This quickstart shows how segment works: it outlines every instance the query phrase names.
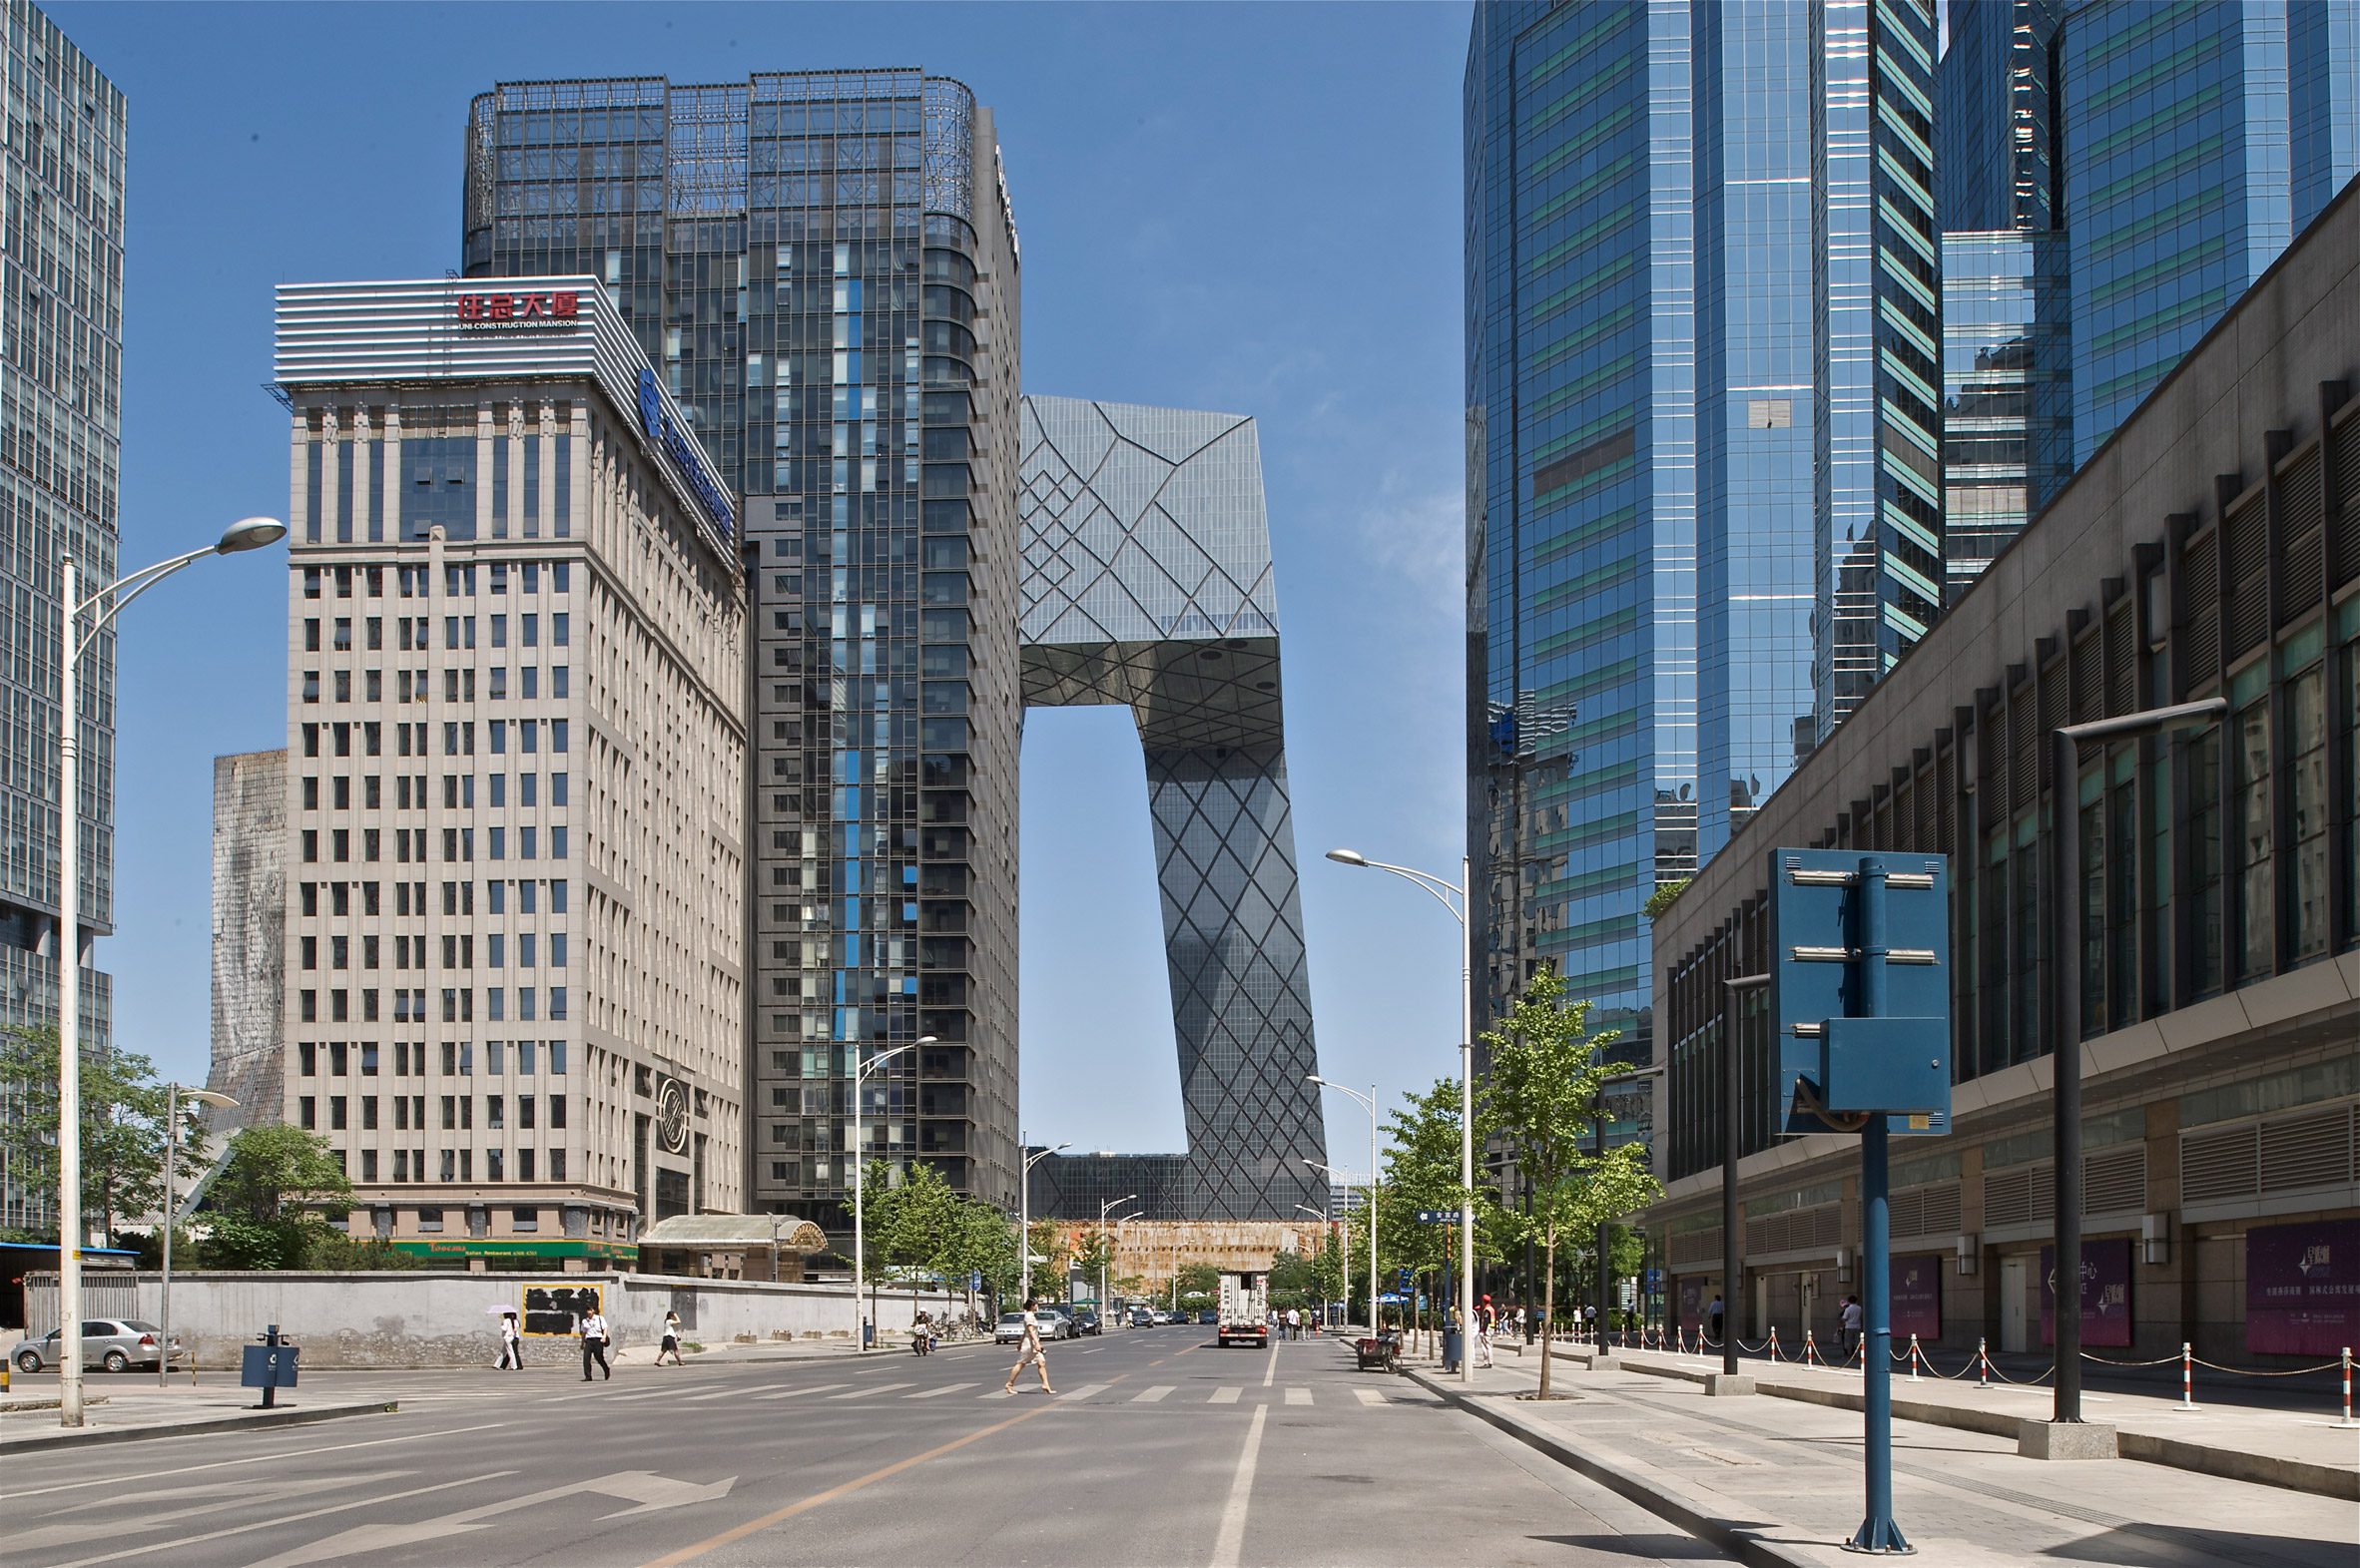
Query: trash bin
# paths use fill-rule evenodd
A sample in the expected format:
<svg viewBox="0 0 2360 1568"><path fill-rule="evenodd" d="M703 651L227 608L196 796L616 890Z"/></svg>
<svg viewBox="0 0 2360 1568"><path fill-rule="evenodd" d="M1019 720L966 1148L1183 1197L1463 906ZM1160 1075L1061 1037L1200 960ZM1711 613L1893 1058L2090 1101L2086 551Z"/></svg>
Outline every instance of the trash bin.
<svg viewBox="0 0 2360 1568"><path fill-rule="evenodd" d="M864 1318L862 1328L864 1348L873 1347L876 1341L875 1324Z"/></svg>
<svg viewBox="0 0 2360 1568"><path fill-rule="evenodd" d="M1447 1372L1457 1372L1464 1351L1462 1331L1455 1327L1445 1329L1443 1337L1443 1369Z"/></svg>

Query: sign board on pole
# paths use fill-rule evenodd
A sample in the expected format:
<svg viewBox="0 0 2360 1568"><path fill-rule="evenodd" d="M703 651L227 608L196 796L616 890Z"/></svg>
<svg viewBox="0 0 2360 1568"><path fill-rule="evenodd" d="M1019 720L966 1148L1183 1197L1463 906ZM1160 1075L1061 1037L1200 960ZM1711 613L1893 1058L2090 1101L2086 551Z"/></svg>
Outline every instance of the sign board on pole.
<svg viewBox="0 0 2360 1568"><path fill-rule="evenodd" d="M1866 1006L1859 902L1861 851L1780 848L1771 857L1773 997L1784 1133L1789 1136L1858 1129L1861 1113L1885 1111L1890 1133L1945 1134L1950 1130L1950 984L1947 861L1940 855L1886 854L1880 1006Z"/></svg>
<svg viewBox="0 0 2360 1568"><path fill-rule="evenodd" d="M1643 1271L1643 1280L1645 1292L1651 1296L1662 1294L1664 1286L1664 1271L1660 1268L1649 1268Z"/></svg>

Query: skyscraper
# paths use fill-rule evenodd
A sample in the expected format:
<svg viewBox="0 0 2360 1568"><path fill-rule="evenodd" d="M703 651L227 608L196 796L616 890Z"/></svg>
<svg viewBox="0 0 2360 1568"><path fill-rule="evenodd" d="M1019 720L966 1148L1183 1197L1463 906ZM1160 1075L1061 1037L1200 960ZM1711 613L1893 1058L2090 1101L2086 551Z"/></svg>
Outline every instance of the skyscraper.
<svg viewBox="0 0 2360 1568"><path fill-rule="evenodd" d="M93 943L112 930L115 632L103 629L80 665L80 919L79 931L60 933L58 760L61 560L71 554L86 592L117 577L126 113L125 96L29 0L9 0L0 51L5 58L7 131L0 166L5 185L5 230L0 239L0 499L8 548L0 563L9 609L0 651L0 700L11 717L0 798L13 849L0 863L0 1027L50 1027L57 1022L60 942L71 943L81 965L80 1038L86 1051L104 1049L111 1040L111 977L91 966ZM57 1224L50 1201L28 1194L0 1156L0 1226L44 1232ZM0 1085L0 1117L16 1114Z"/></svg>
<svg viewBox="0 0 2360 1568"><path fill-rule="evenodd" d="M2244 0L2237 4L2079 0L2065 11L2060 60L2064 129L2065 226L2070 236L2074 463L2083 463L2360 167L2360 7L2351 0Z"/></svg>
<svg viewBox="0 0 2360 1568"><path fill-rule="evenodd" d="M932 1043L885 1059L866 1082L861 1156L932 1163L960 1190L1015 1207L1015 784L1019 721L1016 654L1017 239L989 111L960 83L911 71L758 74L741 83L675 87L656 77L501 85L475 101L467 133L464 259L470 277L583 270L600 279L744 507L742 558L749 594L748 940L749 1207L847 1225L852 1083L860 1062L930 1035Z"/></svg>
<svg viewBox="0 0 2360 1568"><path fill-rule="evenodd" d="M1689 875L1933 622L1943 600L1938 430L1940 256L1932 212L1934 17L1922 0L1845 4L1531 3L1476 7L1466 83L1471 845L1488 939L1487 1012L1504 1007L1542 961L1555 964L1600 1022L1645 1033L1649 991L1642 906L1656 884Z"/></svg>

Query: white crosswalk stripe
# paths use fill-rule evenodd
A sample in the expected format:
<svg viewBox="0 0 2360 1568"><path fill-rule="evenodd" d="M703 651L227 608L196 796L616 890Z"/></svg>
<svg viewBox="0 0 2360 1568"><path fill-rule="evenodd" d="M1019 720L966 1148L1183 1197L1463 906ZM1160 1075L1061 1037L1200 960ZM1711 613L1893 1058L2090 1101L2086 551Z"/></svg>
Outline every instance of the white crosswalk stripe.
<svg viewBox="0 0 2360 1568"><path fill-rule="evenodd" d="M1108 1388L1110 1384L1103 1382L1085 1384L1062 1393L1058 1396L1062 1401L1073 1402L1084 1400Z"/></svg>
<svg viewBox="0 0 2360 1568"><path fill-rule="evenodd" d="M797 1397L826 1392L848 1386L842 1383L831 1383L802 1387L793 1387L760 1394L755 1397L767 1400L773 1400Z"/></svg>
<svg viewBox="0 0 2360 1568"><path fill-rule="evenodd" d="M926 1399L939 1397L982 1385L967 1383L941 1385L930 1389L926 1389L904 1395L905 1399Z"/></svg>
<svg viewBox="0 0 2360 1568"><path fill-rule="evenodd" d="M683 1402L700 1402L743 1395L743 1389L725 1386L707 1391L692 1393L679 1396Z"/></svg>
<svg viewBox="0 0 2360 1568"><path fill-rule="evenodd" d="M995 1388L977 1397L984 1399L999 1399L1010 1398L1014 1396L1014 1391L1004 1386Z"/></svg>
<svg viewBox="0 0 2360 1568"><path fill-rule="evenodd" d="M1160 1402L1175 1391L1176 1385L1154 1385L1142 1390L1131 1399L1131 1403L1151 1403Z"/></svg>
<svg viewBox="0 0 2360 1568"><path fill-rule="evenodd" d="M1239 1386L1222 1386L1215 1389L1208 1402L1214 1404L1230 1404L1238 1402L1244 1390Z"/></svg>
<svg viewBox="0 0 2360 1568"><path fill-rule="evenodd" d="M845 1400L872 1396L915 1386L911 1381L897 1381L874 1385L855 1387L847 1391L830 1395L831 1400Z"/></svg>
<svg viewBox="0 0 2360 1568"><path fill-rule="evenodd" d="M1388 1403L1387 1395L1383 1391L1373 1388L1361 1387L1354 1390L1360 1402L1365 1406L1381 1406Z"/></svg>
<svg viewBox="0 0 2360 1568"><path fill-rule="evenodd" d="M1307 1387L1291 1386L1285 1390L1285 1404L1296 1405L1308 1406L1313 1404L1312 1390Z"/></svg>

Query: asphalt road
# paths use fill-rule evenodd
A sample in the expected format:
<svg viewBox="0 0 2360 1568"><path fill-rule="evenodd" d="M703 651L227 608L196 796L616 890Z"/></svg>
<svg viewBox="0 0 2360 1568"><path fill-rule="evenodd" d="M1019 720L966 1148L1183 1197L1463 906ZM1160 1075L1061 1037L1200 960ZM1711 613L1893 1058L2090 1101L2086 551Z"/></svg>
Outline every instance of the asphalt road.
<svg viewBox="0 0 2360 1568"><path fill-rule="evenodd" d="M1354 1370L1348 1346L1331 1338L1223 1351L1192 1328L1167 1326L1050 1347L1057 1394L1000 1391L1013 1352L988 1345L948 1347L922 1360L901 1349L844 1358L632 1367L589 1387L567 1370L305 1374L302 1397L398 1397L401 1412L310 1427L204 1435L13 1456L0 1482L9 1568L91 1568L110 1562L163 1568L536 1564L581 1568L764 1568L787 1564L1186 1565L1555 1565L1722 1561L1698 1542L1396 1378Z"/></svg>

